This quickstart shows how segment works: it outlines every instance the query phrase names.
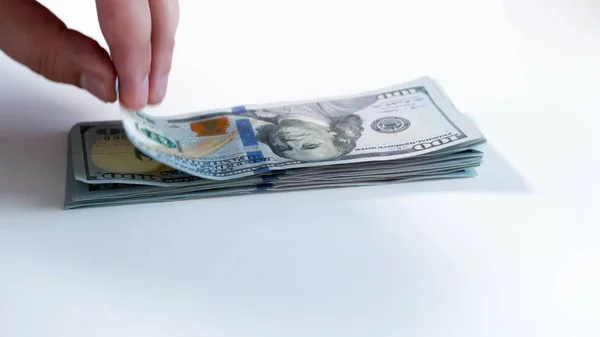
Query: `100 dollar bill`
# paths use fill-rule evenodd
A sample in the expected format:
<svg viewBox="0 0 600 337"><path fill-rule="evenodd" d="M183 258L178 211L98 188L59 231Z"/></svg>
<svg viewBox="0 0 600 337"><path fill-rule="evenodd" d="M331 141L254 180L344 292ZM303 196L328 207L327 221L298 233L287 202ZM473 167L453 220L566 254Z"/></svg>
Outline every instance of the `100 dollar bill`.
<svg viewBox="0 0 600 337"><path fill-rule="evenodd" d="M356 95L298 102L251 105L212 110L171 117L152 116L139 111L122 110L123 129L132 145L130 150L156 160L147 162L158 167L149 170L166 170L172 178L174 170L182 174L182 179L190 179L189 175L200 178L222 180L261 174L266 172L292 168L333 165L371 161L394 160L430 154L459 146L464 147L484 141L483 135L459 112L432 79L425 77L417 80L379 90Z"/></svg>

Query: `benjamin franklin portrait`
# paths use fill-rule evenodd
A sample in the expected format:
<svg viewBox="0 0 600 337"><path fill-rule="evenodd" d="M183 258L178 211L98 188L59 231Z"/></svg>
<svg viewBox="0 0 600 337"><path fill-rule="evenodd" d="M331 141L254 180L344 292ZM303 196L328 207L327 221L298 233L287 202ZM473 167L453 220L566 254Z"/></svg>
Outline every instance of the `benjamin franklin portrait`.
<svg viewBox="0 0 600 337"><path fill-rule="evenodd" d="M355 98L312 103L265 109L244 111L243 115L260 120L267 123L257 128L257 137L258 141L268 145L275 154L283 158L307 162L332 160L340 158L350 153L356 146L356 142L361 136L364 130L362 118L355 113L366 108L377 100L376 96L366 96Z"/></svg>

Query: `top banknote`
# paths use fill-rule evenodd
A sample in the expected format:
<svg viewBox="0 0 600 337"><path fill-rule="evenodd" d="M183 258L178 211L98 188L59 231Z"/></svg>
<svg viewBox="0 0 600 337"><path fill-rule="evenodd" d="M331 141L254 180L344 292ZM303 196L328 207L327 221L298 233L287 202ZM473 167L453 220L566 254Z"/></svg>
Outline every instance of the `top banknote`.
<svg viewBox="0 0 600 337"><path fill-rule="evenodd" d="M419 156L429 156L451 148L471 146L485 141L483 135L457 110L443 91L431 78L426 77L398 85L360 94L307 101L240 106L167 117L157 117L138 111L122 110L123 127L130 142L143 154L169 167L200 178L223 180L255 175L283 169L313 166L327 166L360 162L394 160Z"/></svg>

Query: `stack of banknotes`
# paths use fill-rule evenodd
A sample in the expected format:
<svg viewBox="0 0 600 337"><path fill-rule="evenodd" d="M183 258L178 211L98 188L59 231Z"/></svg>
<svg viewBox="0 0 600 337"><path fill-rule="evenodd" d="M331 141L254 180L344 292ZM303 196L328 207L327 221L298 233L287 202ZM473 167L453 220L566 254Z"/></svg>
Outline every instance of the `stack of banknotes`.
<svg viewBox="0 0 600 337"><path fill-rule="evenodd" d="M477 175L475 169L482 163L485 139L480 131L458 111L436 81L427 76L406 83L361 94L308 101L240 106L165 117L154 116L138 111L122 110L122 120L79 123L72 128L69 137L68 164L65 209L88 207L118 205L283 191L377 185L425 180L473 177Z"/></svg>

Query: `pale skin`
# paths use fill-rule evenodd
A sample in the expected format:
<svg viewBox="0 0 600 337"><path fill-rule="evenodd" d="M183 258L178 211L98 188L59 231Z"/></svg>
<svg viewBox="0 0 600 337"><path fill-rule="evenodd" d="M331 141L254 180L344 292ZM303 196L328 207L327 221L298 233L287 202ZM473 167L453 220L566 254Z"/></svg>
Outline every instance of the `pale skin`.
<svg viewBox="0 0 600 337"><path fill-rule="evenodd" d="M103 102L115 102L117 98L115 83L118 76L119 83L119 102L129 109L141 109L147 105L160 104L166 95L174 47L174 39L179 20L179 8L177 0L96 0L97 14L101 29L110 51L105 50L94 40L68 27L48 9L34 0L0 0L0 48L6 55L37 73L52 81L73 85L86 90Z"/></svg>

